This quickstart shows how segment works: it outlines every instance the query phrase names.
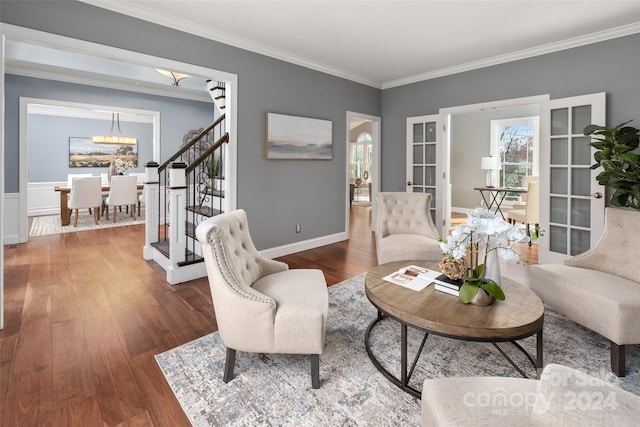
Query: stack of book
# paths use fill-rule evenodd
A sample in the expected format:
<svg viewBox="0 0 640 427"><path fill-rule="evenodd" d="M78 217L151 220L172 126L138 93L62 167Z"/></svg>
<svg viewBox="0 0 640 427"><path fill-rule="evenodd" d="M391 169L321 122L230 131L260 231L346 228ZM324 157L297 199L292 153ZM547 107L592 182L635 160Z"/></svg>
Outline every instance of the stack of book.
<svg viewBox="0 0 640 427"><path fill-rule="evenodd" d="M435 288L436 290L450 294L455 296L459 296L459 290L463 283L463 279L454 280L449 278L444 274L436 277Z"/></svg>

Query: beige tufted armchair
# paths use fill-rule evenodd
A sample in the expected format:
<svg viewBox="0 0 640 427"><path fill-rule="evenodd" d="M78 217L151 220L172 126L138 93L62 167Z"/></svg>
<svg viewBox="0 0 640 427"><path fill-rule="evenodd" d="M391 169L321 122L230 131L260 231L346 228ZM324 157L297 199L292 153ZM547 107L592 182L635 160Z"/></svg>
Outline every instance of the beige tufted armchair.
<svg viewBox="0 0 640 427"><path fill-rule="evenodd" d="M573 321L598 333L610 341L611 363L612 372L618 376L625 376L625 346L629 344L640 344L640 262L640 213L633 210L607 207L605 211L605 229L598 243L588 251L570 258L561 265L531 265L530 270L530 287L547 304Z"/></svg>
<svg viewBox="0 0 640 427"><path fill-rule="evenodd" d="M431 194L395 192L382 192L375 195L377 211L377 219L375 231L375 237L378 265L394 261L409 260L424 260L439 261L444 256L437 240L439 235L430 215Z"/></svg>
<svg viewBox="0 0 640 427"><path fill-rule="evenodd" d="M226 384L233 378L236 351L267 353L311 354L312 388L319 388L319 356L323 350L328 308L328 294L323 272L319 270L303 269L289 270L287 264L262 257L256 249L250 237L246 212L241 209L207 219L196 228L196 235L202 246L220 336L227 349L225 368L223 379Z"/></svg>

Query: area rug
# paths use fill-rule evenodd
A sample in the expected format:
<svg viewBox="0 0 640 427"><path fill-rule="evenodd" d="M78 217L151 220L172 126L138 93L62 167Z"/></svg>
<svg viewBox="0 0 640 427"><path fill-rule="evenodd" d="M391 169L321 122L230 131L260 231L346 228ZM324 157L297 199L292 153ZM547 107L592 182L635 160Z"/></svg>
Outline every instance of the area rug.
<svg viewBox="0 0 640 427"><path fill-rule="evenodd" d="M420 426L420 401L400 390L379 373L368 358L364 344L364 335L367 325L377 315L363 291L364 274L329 287L329 321L327 327L325 350L320 359L321 389L311 389L309 356L237 353L234 379L225 385L222 380L225 350L217 332L211 334L156 356L157 361L181 406L194 426L256 426L261 425L294 426L338 425L343 426ZM544 343L544 363L558 363L576 368L616 384L640 395L640 345L627 348L627 376L619 379L609 372L609 346L605 339L548 309L545 314ZM448 376L520 376L491 344L460 341L431 335L428 339L410 383L420 390L422 379ZM399 352L400 328L397 322L386 318L375 327L371 336L373 351L386 368L397 374L399 370ZM510 345L501 346L531 377L537 374L530 363ZM422 337L418 332L409 330L409 356L411 360ZM526 349L535 355L535 337L520 341Z"/></svg>
<svg viewBox="0 0 640 427"><path fill-rule="evenodd" d="M29 237L33 237L56 234L100 229L130 225L141 224L145 223L144 210L143 208L140 216L136 216L132 219L129 214L123 212L118 214L115 224L111 214L109 220L105 217L101 217L98 224L96 226L93 216L85 212L79 215L77 228L73 226L73 216L70 224L66 226L61 225L60 215L37 216L32 218L32 224L29 233Z"/></svg>

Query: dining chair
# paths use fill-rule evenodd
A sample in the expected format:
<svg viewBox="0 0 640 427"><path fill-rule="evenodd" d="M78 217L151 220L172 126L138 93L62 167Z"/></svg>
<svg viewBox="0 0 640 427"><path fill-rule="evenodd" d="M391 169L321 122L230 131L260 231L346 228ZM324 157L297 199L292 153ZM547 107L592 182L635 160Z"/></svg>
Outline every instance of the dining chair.
<svg viewBox="0 0 640 427"><path fill-rule="evenodd" d="M70 187L72 186L72 182L74 178L84 178L93 177L93 175L89 173L84 173L86 174L68 174L67 177L67 186Z"/></svg>
<svg viewBox="0 0 640 427"><path fill-rule="evenodd" d="M74 227L77 227L79 211L79 209L88 208L90 213L92 208L95 223L98 224L100 212L100 207L102 203L101 183L99 177L77 177L72 179L71 188L68 204L70 215L75 209Z"/></svg>
<svg viewBox="0 0 640 427"><path fill-rule="evenodd" d="M136 176L138 185L143 184L146 178L146 173L142 172L144 173L131 173L128 175L132 176ZM138 216L142 215L141 214L141 205L144 201L143 192L140 190L138 190Z"/></svg>
<svg viewBox="0 0 640 427"><path fill-rule="evenodd" d="M107 220L109 217L109 207L113 206L113 221L116 222L117 208L122 206L131 207L131 214L132 219L135 215L135 208L138 202L137 185L137 178L133 176L116 175L111 177L111 182L109 194L105 201L107 207L106 212Z"/></svg>
<svg viewBox="0 0 640 427"><path fill-rule="evenodd" d="M534 234L533 238L537 238L539 227L539 181L531 181L528 186L527 199L526 207L523 209L515 209L507 211L507 217L510 222L519 222L525 224L527 236L532 237L531 232L532 225L534 229ZM531 240L529 240L529 246L533 245L532 244Z"/></svg>

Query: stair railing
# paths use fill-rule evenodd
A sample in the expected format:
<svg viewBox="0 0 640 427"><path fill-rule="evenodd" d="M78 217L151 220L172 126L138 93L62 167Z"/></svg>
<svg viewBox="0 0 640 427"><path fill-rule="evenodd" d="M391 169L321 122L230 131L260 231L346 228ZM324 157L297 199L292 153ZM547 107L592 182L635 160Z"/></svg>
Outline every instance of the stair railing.
<svg viewBox="0 0 640 427"><path fill-rule="evenodd" d="M195 226L201 221L200 217L189 214L185 215L191 218L183 223L171 224L171 207L169 193L169 174L173 164L185 164L187 177L186 186L188 192L186 203L187 211L193 211L195 206L208 207L212 214L222 211L224 193L221 189L216 193L207 194L206 181L204 187L198 184L206 173L206 161L213 161L214 153L223 165L225 149L221 146L230 139L225 129L225 115L223 114L210 125L177 151L158 167L158 180L157 197L153 197L157 203L157 241L150 244L166 257L170 257L170 250L169 227L174 226L182 230L174 230L174 232L183 233L190 237L195 237ZM193 245L195 238L188 239L184 249L185 255L183 264L198 262L200 258ZM213 181L219 184L224 183L224 174L219 175ZM204 199L211 198L211 204L205 204ZM198 200L199 189L203 193ZM198 215L202 215L202 210L197 210ZM213 207L214 200L218 207Z"/></svg>

